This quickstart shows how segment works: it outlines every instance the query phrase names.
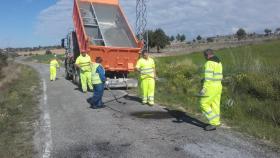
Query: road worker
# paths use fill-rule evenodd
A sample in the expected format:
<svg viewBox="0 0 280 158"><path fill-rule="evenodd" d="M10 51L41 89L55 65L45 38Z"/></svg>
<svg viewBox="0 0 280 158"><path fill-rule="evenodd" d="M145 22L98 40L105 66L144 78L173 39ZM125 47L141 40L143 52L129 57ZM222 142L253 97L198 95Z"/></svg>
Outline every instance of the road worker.
<svg viewBox="0 0 280 158"><path fill-rule="evenodd" d="M102 108L103 107L102 96L103 98L104 89L104 85L106 81L105 72L105 70L101 64L102 63L102 59L101 57L97 57L95 61L96 62L92 64L92 73L91 71L92 77L92 82L94 90L94 92L93 96L90 101L91 104L91 108L95 108L94 109L98 108Z"/></svg>
<svg viewBox="0 0 280 158"><path fill-rule="evenodd" d="M216 127L220 125L220 102L222 90L222 86L221 82L223 78L223 71L222 64L220 60L217 56L214 55L213 50L209 49L208 48L205 52L204 50L204 56L207 61L206 62L203 69L202 78L202 89L200 92L200 106L201 110L208 120L209 121L209 125L205 126L204 130L209 131L216 130Z"/></svg>
<svg viewBox="0 0 280 158"><path fill-rule="evenodd" d="M50 81L55 81L56 79L57 68L59 68L60 67L58 62L56 58L56 55L54 55L54 56L50 61Z"/></svg>
<svg viewBox="0 0 280 158"><path fill-rule="evenodd" d="M155 63L153 59L149 57L146 50L145 49L142 53L142 57L138 60L136 65L136 69L140 74L140 86L142 101L143 104L147 104L151 106L155 105L154 104L154 100L155 82L156 74L155 67Z"/></svg>
<svg viewBox="0 0 280 158"><path fill-rule="evenodd" d="M84 51L83 51L79 57L76 60L75 66L80 69L80 77L83 94L87 92L87 85L91 91L93 90L91 78L91 59L89 55Z"/></svg>

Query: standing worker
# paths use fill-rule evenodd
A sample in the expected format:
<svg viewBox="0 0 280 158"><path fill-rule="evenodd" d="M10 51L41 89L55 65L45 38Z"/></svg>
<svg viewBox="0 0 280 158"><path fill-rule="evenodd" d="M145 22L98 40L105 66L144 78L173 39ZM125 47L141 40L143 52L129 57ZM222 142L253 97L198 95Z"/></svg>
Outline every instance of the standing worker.
<svg viewBox="0 0 280 158"><path fill-rule="evenodd" d="M147 104L147 103L151 106L155 105L154 104L154 100L155 82L156 73L155 68L155 63L153 59L149 57L146 50L145 49L142 53L142 58L140 58L137 62L136 66L136 70L140 73L140 83L142 102L143 104Z"/></svg>
<svg viewBox="0 0 280 158"><path fill-rule="evenodd" d="M87 84L91 91L93 90L91 78L91 59L89 55L84 51L83 51L79 57L76 60L75 66L80 69L80 77L83 94L87 92Z"/></svg>
<svg viewBox="0 0 280 158"><path fill-rule="evenodd" d="M103 98L104 88L104 83L106 82L105 71L105 70L101 64L102 63L102 59L101 57L97 57L95 61L95 63L93 63L92 70L92 83L94 88L94 92L93 96L90 101L91 105L91 108L95 108L94 109L98 108L102 108L103 107L102 96Z"/></svg>
<svg viewBox="0 0 280 158"><path fill-rule="evenodd" d="M56 55L53 55L55 56L51 59L50 64L50 81L55 81L56 79L56 74L57 68L59 68L60 67L58 62L56 58Z"/></svg>
<svg viewBox="0 0 280 158"><path fill-rule="evenodd" d="M223 78L223 71L222 64L220 60L217 56L214 55L213 50L209 49L208 48L205 52L204 50L204 56L207 61L204 66L204 70L202 75L203 77L202 81L203 87L201 91L200 92L201 99L200 100L200 107L203 113L209 121L209 125L208 125L204 128L207 132L208 131L216 130L216 127L220 125L220 102L222 90L222 86L221 82Z"/></svg>

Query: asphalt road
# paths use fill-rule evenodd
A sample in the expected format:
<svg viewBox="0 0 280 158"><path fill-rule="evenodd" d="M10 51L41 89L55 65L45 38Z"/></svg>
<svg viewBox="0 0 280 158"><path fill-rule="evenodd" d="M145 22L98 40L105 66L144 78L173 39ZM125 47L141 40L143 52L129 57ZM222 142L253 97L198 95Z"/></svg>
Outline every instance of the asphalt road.
<svg viewBox="0 0 280 158"><path fill-rule="evenodd" d="M42 113L36 129L36 133L34 137L37 153L34 157L83 158L101 158L105 157L120 158L208 158L216 157L221 158L236 158L240 157L244 158L257 157L266 158L280 157L279 150L254 139L254 138L242 135L227 128L219 128L217 131L207 132L202 129L199 121L195 119L176 111L168 111L159 106L151 107L140 104L135 97L130 96L120 99L128 104L121 104L114 101L106 103L106 108L96 110L90 109L86 99L90 97L91 93L84 94L79 91L76 86L70 81L65 80L62 75L63 71L58 75L59 79L54 82L49 82L49 68L47 64L31 64L40 74L42 78L42 95L40 105ZM109 101L113 99L109 92L105 91L104 101ZM114 93L119 96L123 96L124 92L116 89ZM184 121L176 121L176 118L180 118Z"/></svg>

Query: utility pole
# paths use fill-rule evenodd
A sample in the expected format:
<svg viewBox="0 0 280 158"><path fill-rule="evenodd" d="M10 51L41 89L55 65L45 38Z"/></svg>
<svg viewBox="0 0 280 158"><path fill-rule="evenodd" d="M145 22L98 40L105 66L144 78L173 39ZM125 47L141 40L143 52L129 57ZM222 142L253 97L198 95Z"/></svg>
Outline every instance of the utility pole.
<svg viewBox="0 0 280 158"><path fill-rule="evenodd" d="M147 23L147 0L136 0L136 34L138 38L140 41L144 41L144 45L143 50L148 50L148 33L146 29ZM146 35L145 37L145 33L147 33Z"/></svg>

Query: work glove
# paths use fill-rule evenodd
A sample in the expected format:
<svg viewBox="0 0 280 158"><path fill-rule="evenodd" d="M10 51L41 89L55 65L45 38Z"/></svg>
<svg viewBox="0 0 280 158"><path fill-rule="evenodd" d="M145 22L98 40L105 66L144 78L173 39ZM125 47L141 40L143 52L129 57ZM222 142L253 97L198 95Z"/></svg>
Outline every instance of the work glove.
<svg viewBox="0 0 280 158"><path fill-rule="evenodd" d="M199 93L199 96L205 96L206 92L206 89L204 88L203 87Z"/></svg>
<svg viewBox="0 0 280 158"><path fill-rule="evenodd" d="M107 87L109 85L109 81L105 81L105 86Z"/></svg>

